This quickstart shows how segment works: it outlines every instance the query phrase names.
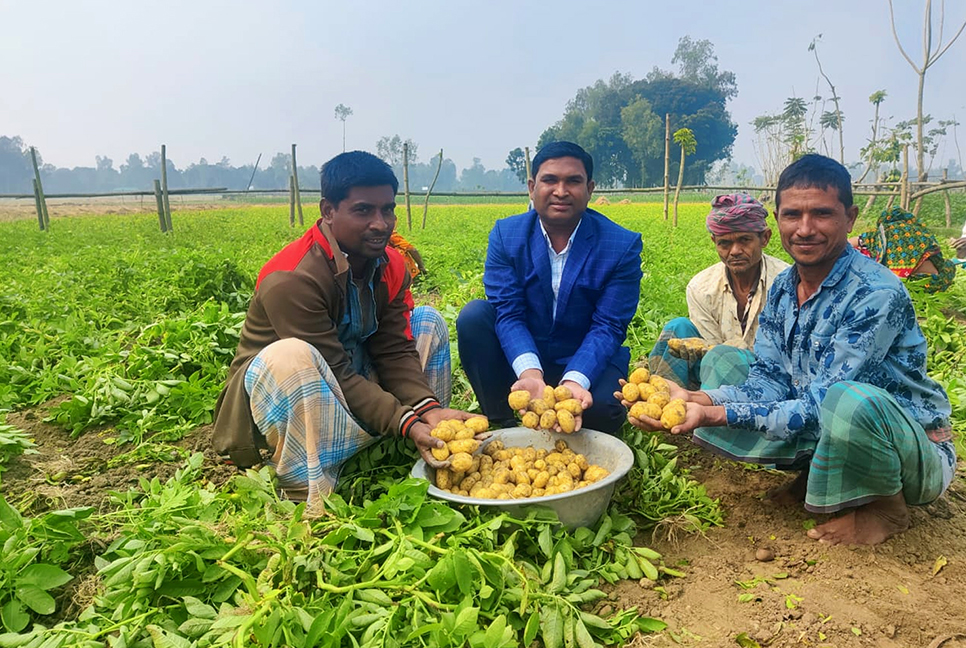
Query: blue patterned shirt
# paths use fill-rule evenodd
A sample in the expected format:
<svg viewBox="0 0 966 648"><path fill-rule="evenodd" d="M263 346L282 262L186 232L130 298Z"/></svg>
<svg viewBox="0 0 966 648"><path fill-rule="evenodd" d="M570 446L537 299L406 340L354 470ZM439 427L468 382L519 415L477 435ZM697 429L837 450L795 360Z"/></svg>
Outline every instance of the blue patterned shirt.
<svg viewBox="0 0 966 648"><path fill-rule="evenodd" d="M847 380L867 383L884 389L926 430L948 435L951 407L943 388L926 374L927 346L908 293L897 277L888 269L847 246L816 293L799 307L797 296L799 277L795 265L778 275L760 318L754 349L757 357L744 384L706 391L714 404L725 406L728 426L759 431L768 439L785 439L797 436L819 439L819 406L831 384Z"/></svg>

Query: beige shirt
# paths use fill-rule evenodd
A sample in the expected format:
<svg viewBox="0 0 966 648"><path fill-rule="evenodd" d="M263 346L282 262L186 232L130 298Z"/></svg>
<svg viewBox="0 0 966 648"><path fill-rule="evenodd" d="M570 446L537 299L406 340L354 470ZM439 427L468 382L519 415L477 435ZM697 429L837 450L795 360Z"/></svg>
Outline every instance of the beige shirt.
<svg viewBox="0 0 966 648"><path fill-rule="evenodd" d="M755 293L747 306L748 312L746 331L742 332L740 321L737 314L737 303L728 280L725 263L720 262L700 272L688 283L686 294L690 319L707 342L714 344L724 344L752 350L758 326L758 319L766 301L768 291L779 273L790 266L780 259L763 254L761 275Z"/></svg>

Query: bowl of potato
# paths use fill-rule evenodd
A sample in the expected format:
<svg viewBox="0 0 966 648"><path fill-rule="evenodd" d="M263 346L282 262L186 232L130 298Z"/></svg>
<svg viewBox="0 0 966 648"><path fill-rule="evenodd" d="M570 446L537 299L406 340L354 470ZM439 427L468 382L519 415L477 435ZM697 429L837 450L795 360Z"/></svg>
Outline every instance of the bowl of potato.
<svg viewBox="0 0 966 648"><path fill-rule="evenodd" d="M520 427L497 430L470 455L471 465L464 465L465 458L461 456L454 467L436 470L420 459L411 471L412 476L430 481L429 494L456 503L495 507L515 515L525 515L528 508L540 506L554 509L562 525L568 528L594 525L604 513L617 483L632 467L634 459L632 450L618 438L598 431L583 429L573 434L563 434L543 429Z"/></svg>

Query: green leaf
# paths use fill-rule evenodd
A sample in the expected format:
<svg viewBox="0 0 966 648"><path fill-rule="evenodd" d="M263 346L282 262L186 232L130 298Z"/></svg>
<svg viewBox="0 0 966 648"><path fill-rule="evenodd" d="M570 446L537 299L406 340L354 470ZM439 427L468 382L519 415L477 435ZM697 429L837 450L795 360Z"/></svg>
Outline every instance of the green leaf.
<svg viewBox="0 0 966 648"><path fill-rule="evenodd" d="M23 523L22 516L14 508L10 506L4 498L0 496L0 525L9 530L15 530L23 527Z"/></svg>
<svg viewBox="0 0 966 648"><path fill-rule="evenodd" d="M455 625L453 631L453 635L461 639L467 637L478 628L478 616L479 610L475 607L466 607L460 611L456 618Z"/></svg>
<svg viewBox="0 0 966 648"><path fill-rule="evenodd" d="M456 581L462 594L467 595L474 593L474 568L472 564L465 554L465 552L460 551L453 554L453 564Z"/></svg>
<svg viewBox="0 0 966 648"><path fill-rule="evenodd" d="M567 578L567 570L563 554L558 552L554 557L553 565L553 575L551 583L549 587L549 591L554 593L559 592L565 587Z"/></svg>
<svg viewBox="0 0 966 648"><path fill-rule="evenodd" d="M648 617L640 617L637 621L637 625L640 631L645 632L662 632L667 626L667 624L661 620Z"/></svg>
<svg viewBox="0 0 966 648"><path fill-rule="evenodd" d="M538 546L548 560L551 556L552 548L553 544L551 531L549 526L544 526L538 535Z"/></svg>
<svg viewBox="0 0 966 648"><path fill-rule="evenodd" d="M23 607L19 601L12 599L0 608L0 620L2 620L3 625L9 632L19 633L26 627L30 620L30 616L24 611Z"/></svg>
<svg viewBox="0 0 966 648"><path fill-rule="evenodd" d="M861 636L862 632L860 628L856 627L851 627L851 632L856 636Z"/></svg>
<svg viewBox="0 0 966 648"><path fill-rule="evenodd" d="M498 648L503 642L503 637L507 626L505 615L501 614L495 618L485 632L484 641L487 648Z"/></svg>
<svg viewBox="0 0 966 648"><path fill-rule="evenodd" d="M191 642L175 633L166 631L157 625L150 624L145 627L151 637L154 648L191 648Z"/></svg>
<svg viewBox="0 0 966 648"><path fill-rule="evenodd" d="M46 592L37 586L31 585L23 585L16 588L16 595L19 600L36 613L46 615L53 613L56 608L55 600Z"/></svg>
<svg viewBox="0 0 966 648"><path fill-rule="evenodd" d="M540 623L539 614L535 611L531 613L525 627L522 642L524 647L529 646L535 639L540 627Z"/></svg>
<svg viewBox="0 0 966 648"><path fill-rule="evenodd" d="M70 574L58 567L53 565L40 563L27 566L18 576L16 581L18 585L32 585L46 591L60 586L68 582L73 578Z"/></svg>
<svg viewBox="0 0 966 648"><path fill-rule="evenodd" d="M760 643L753 639L747 633L743 632L735 636L735 642L743 648L761 648Z"/></svg>
<svg viewBox="0 0 966 648"><path fill-rule="evenodd" d="M596 644L590 634L582 620L578 618L579 619L575 619L574 631L574 635L577 645L581 648L596 648Z"/></svg>
<svg viewBox="0 0 966 648"><path fill-rule="evenodd" d="M541 607L541 635L543 639L544 648L561 648L563 644L563 616L559 608L554 605L546 605Z"/></svg>
<svg viewBox="0 0 966 648"><path fill-rule="evenodd" d="M204 603L198 599L190 596L184 596L185 608L189 615L197 618L214 620L217 616L216 610L211 606Z"/></svg>

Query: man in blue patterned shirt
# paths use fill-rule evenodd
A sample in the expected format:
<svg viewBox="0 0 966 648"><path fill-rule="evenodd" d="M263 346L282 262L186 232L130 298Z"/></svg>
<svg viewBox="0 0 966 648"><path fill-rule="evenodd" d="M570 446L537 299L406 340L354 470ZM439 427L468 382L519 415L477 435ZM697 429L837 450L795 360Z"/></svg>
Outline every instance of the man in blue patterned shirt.
<svg viewBox="0 0 966 648"><path fill-rule="evenodd" d="M796 264L777 277L761 316L755 344L757 359L751 366L729 356L726 346L716 358L713 349L705 359L719 369L700 391L686 391L671 385L672 396L688 400L686 422L670 430L674 434L692 432L694 442L733 459L772 465L801 472L795 480L770 496L776 503L804 502L806 509L819 513L847 512L808 531L809 537L833 544L876 544L909 527L908 505L926 504L940 496L952 480L956 462L950 427L950 403L942 387L926 375L927 346L907 290L888 269L852 249L847 240L859 210L853 205L849 172L836 161L814 154L802 157L782 172L776 194L776 216L783 245ZM660 427L657 421L630 419L633 424L652 429Z"/></svg>

